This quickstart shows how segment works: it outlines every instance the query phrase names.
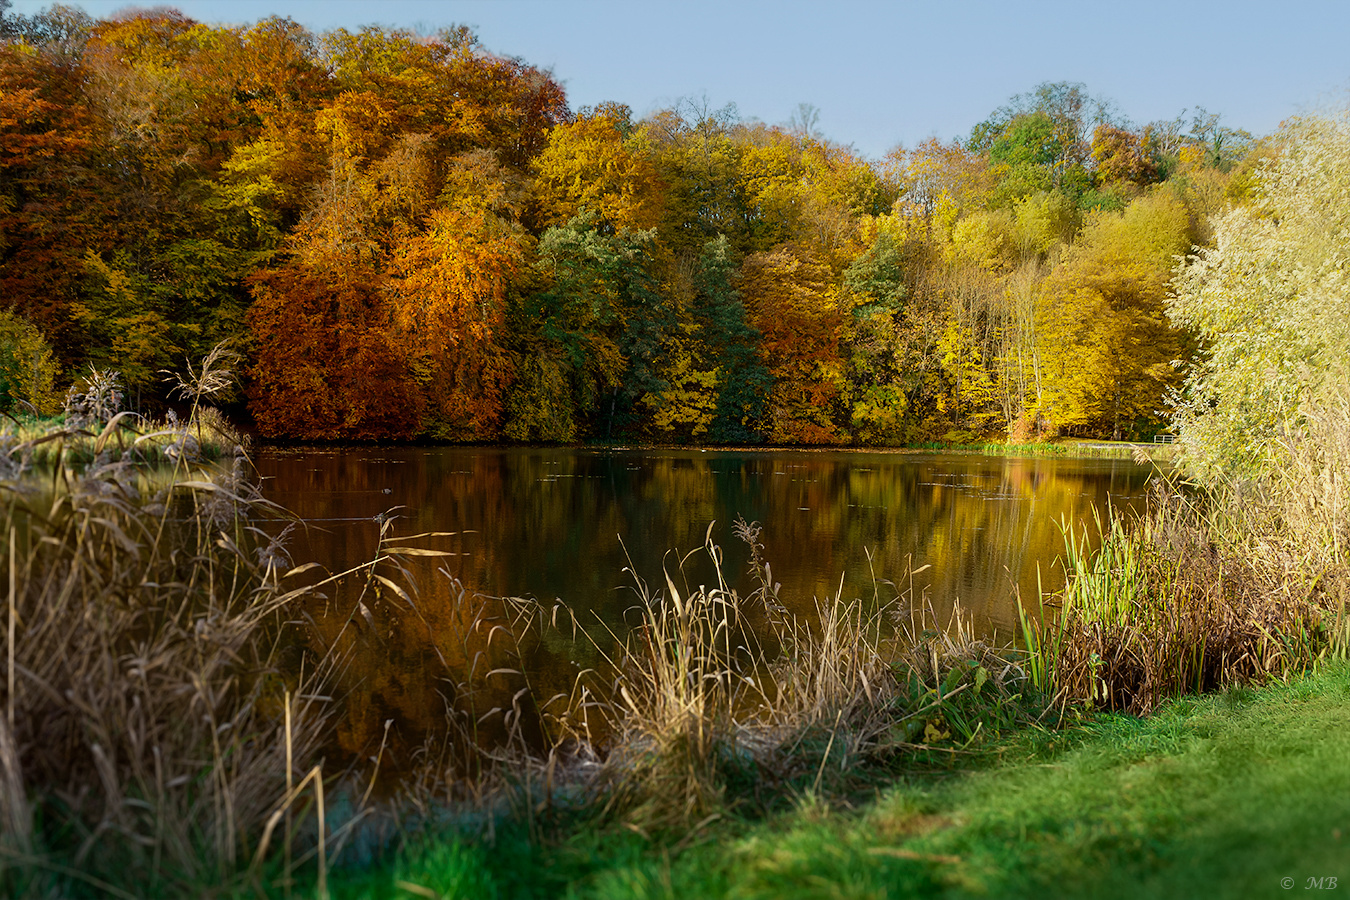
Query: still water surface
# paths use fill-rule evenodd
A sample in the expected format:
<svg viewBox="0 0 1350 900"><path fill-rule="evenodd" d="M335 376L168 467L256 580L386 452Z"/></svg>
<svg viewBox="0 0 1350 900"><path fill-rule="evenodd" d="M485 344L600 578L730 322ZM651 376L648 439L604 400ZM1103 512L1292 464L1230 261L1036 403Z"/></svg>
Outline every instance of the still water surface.
<svg viewBox="0 0 1350 900"><path fill-rule="evenodd" d="M644 451L512 448L265 449L257 459L265 495L310 523L292 540L292 556L340 571L372 558L378 541L377 515L393 512L395 533L455 532L455 536L417 542L455 555L410 561L418 599L416 614L383 611L373 603L361 621L351 613L359 585L342 586L312 611L310 642L316 653L338 647L349 656L344 749L359 756L381 737L383 721L393 718L396 744L412 748L443 722L454 667L470 666L481 649L449 637L467 621L466 598L514 596L561 601L618 631L635 600L629 566L653 586L664 585L661 566L675 574L682 554L701 547L707 534L725 550L725 575L747 592L746 549L731 533L735 518L762 523L766 557L788 608L809 615L817 597L895 597L894 581L927 598L941 615L959 601L982 632L1012 636L1018 595L1034 604L1039 580L1047 590L1060 586L1061 521L1092 522L1092 510L1140 508L1150 470L1127 460L1032 458L939 454L785 451ZM584 661L578 648L544 640L530 649L533 674L561 688ZM713 581L705 559L691 561L685 575L692 586Z"/></svg>

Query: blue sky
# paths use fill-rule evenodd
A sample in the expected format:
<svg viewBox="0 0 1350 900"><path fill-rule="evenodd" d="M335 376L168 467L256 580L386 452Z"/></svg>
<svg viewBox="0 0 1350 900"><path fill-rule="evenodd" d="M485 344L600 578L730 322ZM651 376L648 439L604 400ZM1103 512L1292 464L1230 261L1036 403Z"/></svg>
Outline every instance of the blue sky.
<svg viewBox="0 0 1350 900"><path fill-rule="evenodd" d="M246 23L271 14L287 15L314 30L375 24L435 30L450 24L470 24L488 49L550 69L564 85L573 108L610 99L629 104L639 116L687 97L705 97L715 108L735 101L743 117L783 123L802 101L818 107L820 132L873 158L933 135L946 139L961 136L1009 98L1045 81L1080 81L1136 123L1170 118L1200 105L1223 116L1224 124L1265 135L1291 114L1345 102L1350 82L1350 2L1228 0L1224 2L1011 2L916 2L709 0L382 0L182 0L171 5L202 22ZM98 18L128 6L124 0L72 2ZM12 12L32 13L48 3L15 0Z"/></svg>

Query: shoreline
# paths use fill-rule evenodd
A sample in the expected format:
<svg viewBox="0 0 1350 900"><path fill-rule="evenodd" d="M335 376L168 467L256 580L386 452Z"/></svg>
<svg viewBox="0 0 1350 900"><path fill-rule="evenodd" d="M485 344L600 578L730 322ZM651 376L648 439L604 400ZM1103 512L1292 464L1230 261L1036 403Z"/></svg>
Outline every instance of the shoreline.
<svg viewBox="0 0 1350 900"><path fill-rule="evenodd" d="M1133 459L1141 451L1152 460L1172 460L1178 452L1176 444L1150 444L1139 442L1072 442L1041 444L956 444L944 446L776 445L708 445L626 442L604 443L462 443L409 441L335 442L289 442L255 438L253 448L263 450L298 451L391 448L475 449L496 451L519 450L567 450L579 452L668 452L748 454L763 453L813 453L927 455L941 454L962 455Z"/></svg>

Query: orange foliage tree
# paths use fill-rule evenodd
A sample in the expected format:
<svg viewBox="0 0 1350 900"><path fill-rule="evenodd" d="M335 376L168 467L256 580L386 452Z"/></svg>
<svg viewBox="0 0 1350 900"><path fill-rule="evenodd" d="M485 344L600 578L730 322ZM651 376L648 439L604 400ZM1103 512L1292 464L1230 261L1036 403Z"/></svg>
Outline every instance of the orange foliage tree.
<svg viewBox="0 0 1350 900"><path fill-rule="evenodd" d="M254 415L263 436L318 440L407 438L414 434L419 418L418 398L400 350L386 328L375 273L367 268L340 278L297 262L252 277L251 284L255 300L247 319L259 340L250 374L249 398Z"/></svg>
<svg viewBox="0 0 1350 900"><path fill-rule="evenodd" d="M836 443L844 438L832 419L843 379L843 364L839 350L843 321L830 271L808 249L785 243L769 252L752 254L743 263L737 283L750 316L750 324L761 333L760 354L774 382L769 401L769 438L775 442L809 444Z"/></svg>
<svg viewBox="0 0 1350 900"><path fill-rule="evenodd" d="M328 179L317 193L307 216L289 242L290 258L280 266L249 278L254 300L247 317L255 348L248 392L252 411L264 436L305 439L400 438L413 436L420 418L421 402L408 371L406 352L389 329L390 313L379 266L380 248L374 234L366 184L350 160L337 156Z"/></svg>
<svg viewBox="0 0 1350 900"><path fill-rule="evenodd" d="M510 180L488 152L479 152L457 161L443 196L449 201L429 214L426 228L393 249L389 263L390 277L386 286L396 335L426 402L424 432L442 439L485 440L499 436L504 395L514 369L503 339L508 295L513 284L523 276L530 240L514 217L519 212L520 192L509 190Z"/></svg>

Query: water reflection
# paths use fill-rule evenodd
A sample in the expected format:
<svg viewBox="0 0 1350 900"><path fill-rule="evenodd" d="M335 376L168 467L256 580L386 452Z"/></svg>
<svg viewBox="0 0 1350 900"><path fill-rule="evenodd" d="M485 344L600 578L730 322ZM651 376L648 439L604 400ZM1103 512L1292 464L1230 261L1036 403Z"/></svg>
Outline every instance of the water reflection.
<svg viewBox="0 0 1350 900"><path fill-rule="evenodd" d="M381 532L376 518L393 510L393 533L455 532L415 543L449 555L408 559L406 573L387 573L396 584L411 578L417 589L411 606L383 583L351 578L312 609L307 641L315 652L335 651L346 656L347 716L340 735L343 751L359 756L374 753L391 718L391 752L407 759L426 736L445 730L448 716L470 730L488 729L501 739L512 704L569 691L578 671L597 662L595 647L552 630L524 628L522 609L484 597L525 596L566 602L586 622L621 633L625 612L634 602L632 569L654 586L664 584L661 568L676 572L680 553L700 548L713 521L713 540L725 548L727 577L748 593L747 549L735 542L730 525L737 516L762 523L767 556L788 608L807 615L819 596L895 596L888 580L912 585L943 614L958 600L985 633L1013 634L1017 594L1034 599L1039 577L1048 590L1063 581L1055 561L1062 550L1060 521L1091 521L1091 510L1141 505L1149 469L1127 461L832 452L600 451L555 449L400 448L396 449L267 450L257 459L265 495L311 523L292 545L296 560L317 560L336 572L374 557ZM684 574L693 585L714 582L706 562L696 562ZM517 725L533 728L531 711L517 709ZM494 706L504 712L476 722Z"/></svg>

